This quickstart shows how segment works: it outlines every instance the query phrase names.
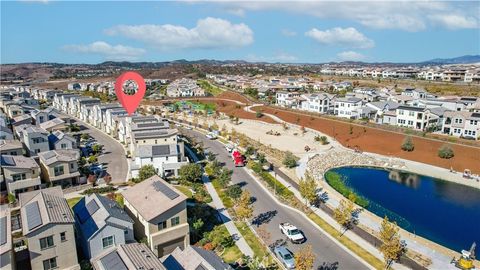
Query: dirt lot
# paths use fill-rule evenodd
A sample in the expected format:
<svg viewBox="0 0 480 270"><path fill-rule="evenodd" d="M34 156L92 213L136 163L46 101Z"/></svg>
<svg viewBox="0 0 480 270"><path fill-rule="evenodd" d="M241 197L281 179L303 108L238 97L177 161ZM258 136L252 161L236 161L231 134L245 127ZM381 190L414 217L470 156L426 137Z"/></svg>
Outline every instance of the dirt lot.
<svg viewBox="0 0 480 270"><path fill-rule="evenodd" d="M445 143L419 137L414 137L413 140L415 146L415 150L411 152L402 151L400 147L405 135L388 131L365 127L318 117L304 115L263 106L255 108L263 110L266 113L273 114L285 121L314 129L333 137L345 146L352 148L357 147L364 151L372 152L388 156L393 156L434 165L446 168L452 167L458 171L462 171L467 168L472 170L475 173L480 173L480 149L478 148L453 144L451 145L455 153L455 157L448 160L442 159L437 156L438 148Z"/></svg>

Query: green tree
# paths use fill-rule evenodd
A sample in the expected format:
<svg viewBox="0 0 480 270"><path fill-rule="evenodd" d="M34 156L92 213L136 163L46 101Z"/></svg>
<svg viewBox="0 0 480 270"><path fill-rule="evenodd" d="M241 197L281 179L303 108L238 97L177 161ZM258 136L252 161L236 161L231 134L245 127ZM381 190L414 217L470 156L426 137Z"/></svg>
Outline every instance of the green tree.
<svg viewBox="0 0 480 270"><path fill-rule="evenodd" d="M14 194L10 193L8 193L7 197L8 201L10 204L14 204L16 202L16 198Z"/></svg>
<svg viewBox="0 0 480 270"><path fill-rule="evenodd" d="M393 261L397 260L400 256L403 250L399 233L398 234L399 229L396 223L389 222L388 217L385 216L382 222L380 230L380 240L382 241L382 245L380 246L380 250L384 257L385 267L388 269Z"/></svg>
<svg viewBox="0 0 480 270"><path fill-rule="evenodd" d="M401 147L402 150L405 151L410 152L414 150L414 144L411 136L406 136L403 141Z"/></svg>
<svg viewBox="0 0 480 270"><path fill-rule="evenodd" d="M337 222L346 230L348 230L351 226L353 222L352 217L352 213L354 209L353 201L342 199L340 202L339 206L335 209L334 210L334 217Z"/></svg>
<svg viewBox="0 0 480 270"><path fill-rule="evenodd" d="M223 168L218 175L218 177L217 178L219 183L222 188L226 188L230 183L232 179L231 178L233 171L229 170L230 169Z"/></svg>
<svg viewBox="0 0 480 270"><path fill-rule="evenodd" d="M300 270L309 270L313 269L313 267L315 260L315 255L312 250L312 246L310 245L305 245L296 252L294 256L295 258L295 269Z"/></svg>
<svg viewBox="0 0 480 270"><path fill-rule="evenodd" d="M239 199L243 192L240 186L236 184L228 187L226 192L229 197L236 201L237 200Z"/></svg>
<svg viewBox="0 0 480 270"><path fill-rule="evenodd" d="M81 136L81 140L88 140L90 138L89 134L85 133L82 133Z"/></svg>
<svg viewBox="0 0 480 270"><path fill-rule="evenodd" d="M138 178L139 182L143 181L155 175L156 175L156 171L153 165L149 164L150 165L145 165L141 167L139 171Z"/></svg>
<svg viewBox="0 0 480 270"><path fill-rule="evenodd" d="M317 198L316 191L318 187L316 182L314 178L309 174L307 173L305 177L305 179L300 179L299 186L299 191L301 195L305 200L306 205L307 203L312 204L316 199Z"/></svg>
<svg viewBox="0 0 480 270"><path fill-rule="evenodd" d="M263 115L264 114L260 111L256 111L256 118L261 118Z"/></svg>
<svg viewBox="0 0 480 270"><path fill-rule="evenodd" d="M253 213L253 207L251 203L251 198L250 194L248 190L244 191L243 191L240 197L236 202L236 206L235 208L237 215L237 217L241 220L246 220L252 217Z"/></svg>
<svg viewBox="0 0 480 270"><path fill-rule="evenodd" d="M192 233L194 237L193 242L196 242L197 240L200 236L201 229L203 228L204 224L203 220L202 219L198 219L194 221L191 226L192 228Z"/></svg>
<svg viewBox="0 0 480 270"><path fill-rule="evenodd" d="M102 149L103 149L103 145L97 144L96 144L92 146L92 150L94 154L97 154L101 153Z"/></svg>
<svg viewBox="0 0 480 270"><path fill-rule="evenodd" d="M97 162L98 161L97 156L93 155L88 158L88 162L92 164Z"/></svg>
<svg viewBox="0 0 480 270"><path fill-rule="evenodd" d="M442 145L438 150L438 156L441 158L445 159L449 159L454 157L454 152L452 148L448 145Z"/></svg>
<svg viewBox="0 0 480 270"><path fill-rule="evenodd" d="M188 182L196 182L201 180L202 173L202 169L200 165L193 163L189 163L191 164L183 165L179 170L179 176L181 180Z"/></svg>
<svg viewBox="0 0 480 270"><path fill-rule="evenodd" d="M296 158L291 152L287 151L284 158L282 163L288 168L292 168L297 166L297 162Z"/></svg>

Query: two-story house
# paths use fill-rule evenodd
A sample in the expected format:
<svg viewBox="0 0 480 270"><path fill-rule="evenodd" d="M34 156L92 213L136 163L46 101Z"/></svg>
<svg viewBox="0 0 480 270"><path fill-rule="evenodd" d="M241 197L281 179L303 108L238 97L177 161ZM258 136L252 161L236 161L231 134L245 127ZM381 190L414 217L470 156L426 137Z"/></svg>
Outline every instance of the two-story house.
<svg viewBox="0 0 480 270"><path fill-rule="evenodd" d="M108 249L115 246L131 242L134 242L133 221L123 209L114 201L108 198L98 194L93 194L83 197L73 208L78 236L78 242L83 250L83 254L89 259L96 257Z"/></svg>
<svg viewBox="0 0 480 270"><path fill-rule="evenodd" d="M22 132L23 139L22 141L25 147L26 147L26 151L27 155L32 156L37 156L39 152L44 152L49 150L48 133L47 131L39 127L35 126L30 126L25 128Z"/></svg>
<svg viewBox="0 0 480 270"><path fill-rule="evenodd" d="M41 128L49 132L54 132L52 131L59 130L63 131L67 130L67 124L63 119L59 118L54 118L52 119L47 121L40 124L39 125Z"/></svg>
<svg viewBox="0 0 480 270"><path fill-rule="evenodd" d="M326 93L317 93L313 94L305 94L301 96L302 100L300 102L300 109L303 110L307 111L320 113L322 114L333 113L333 103L334 95Z"/></svg>
<svg viewBox="0 0 480 270"><path fill-rule="evenodd" d="M299 92L278 91L277 91L276 94L276 105L279 106L292 108L290 107L296 107L299 105L301 96Z"/></svg>
<svg viewBox="0 0 480 270"><path fill-rule="evenodd" d="M1 155L0 159L2 179L6 185L7 192L16 195L20 193L34 190L39 188L41 184L40 175L40 169L38 165L33 158L29 157L19 156L5 155Z"/></svg>
<svg viewBox="0 0 480 270"><path fill-rule="evenodd" d="M362 99L353 97L349 97L351 98L336 98L334 104L335 104L334 113L336 115L339 117L352 119L356 119L360 117L362 104Z"/></svg>
<svg viewBox="0 0 480 270"><path fill-rule="evenodd" d="M418 130L425 130L429 127L430 115L430 110L425 108L420 107L406 106L402 105L402 106L397 107L396 111L397 121L398 126L406 127Z"/></svg>
<svg viewBox="0 0 480 270"><path fill-rule="evenodd" d="M64 149L62 150L72 149L76 149L77 147L77 142L75 138L69 135L68 135L61 131L57 130L48 135L49 144L51 150L59 150Z"/></svg>
<svg viewBox="0 0 480 270"><path fill-rule="evenodd" d="M0 154L3 155L23 155L23 147L21 142L17 140L0 140Z"/></svg>
<svg viewBox="0 0 480 270"><path fill-rule="evenodd" d="M442 130L444 134L448 134L452 136L459 137L463 137L475 139L477 140L480 139L480 113L471 112L455 111L449 111L445 113L444 118L443 128Z"/></svg>
<svg viewBox="0 0 480 270"><path fill-rule="evenodd" d="M80 156L78 150L52 150L50 151L46 151L38 154L40 164L42 179L46 182L55 186L60 185L63 187L79 183L78 182L80 174L78 170L78 160Z"/></svg>
<svg viewBox="0 0 480 270"><path fill-rule="evenodd" d="M134 221L134 229L136 240L146 239L150 248L158 257L162 257L173 252L177 247L184 249L189 243L189 226L187 220L186 201L187 197L158 176L154 176L128 189L123 192L125 209L129 215Z"/></svg>
<svg viewBox="0 0 480 270"><path fill-rule="evenodd" d="M20 194L20 210L23 236L27 239L30 262L32 269L42 269L46 270L55 269L80 269L77 258L77 254L74 230L74 225L75 221L73 215L60 187L53 187L45 189L28 192Z"/></svg>

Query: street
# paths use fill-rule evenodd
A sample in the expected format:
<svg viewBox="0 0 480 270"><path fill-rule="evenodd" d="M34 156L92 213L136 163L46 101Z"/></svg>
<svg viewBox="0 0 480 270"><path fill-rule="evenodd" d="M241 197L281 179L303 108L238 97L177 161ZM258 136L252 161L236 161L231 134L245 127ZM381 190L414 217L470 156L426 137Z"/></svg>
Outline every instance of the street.
<svg viewBox="0 0 480 270"><path fill-rule="evenodd" d="M81 133L87 133L96 140L98 144L103 145L103 152L98 158L98 162L103 165L107 172L111 175L112 179L112 183L116 184L125 182L128 172L128 168L127 159L122 145L117 141L113 138L97 129L90 126L77 119L74 119L78 124L83 127Z"/></svg>
<svg viewBox="0 0 480 270"><path fill-rule="evenodd" d="M307 244L312 245L313 251L316 257L315 265L314 269L368 269L365 265L343 249L311 224L306 218L274 201L260 185L247 173L245 168L234 167L230 157L223 144L215 140L209 140L201 133L191 130L181 129L182 133L199 141L203 142L205 150L215 154L217 158L220 162L225 162L225 166L229 169L233 170L232 184L242 184L244 189L248 189L252 197L254 197L254 217L264 213L271 213L271 211L277 211L275 215L263 226L270 234L270 243L274 242L279 239L285 239L278 227L281 222L288 222L298 227L304 234L307 239L306 243L300 244L293 244L288 242L287 247L294 253L303 245Z"/></svg>

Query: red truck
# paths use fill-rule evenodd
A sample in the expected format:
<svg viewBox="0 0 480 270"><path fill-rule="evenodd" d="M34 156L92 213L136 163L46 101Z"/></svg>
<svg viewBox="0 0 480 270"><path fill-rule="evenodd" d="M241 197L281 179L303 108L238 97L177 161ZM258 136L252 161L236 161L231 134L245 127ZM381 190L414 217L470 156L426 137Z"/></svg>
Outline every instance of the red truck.
<svg viewBox="0 0 480 270"><path fill-rule="evenodd" d="M234 162L235 167L241 167L245 166L245 157L236 149L235 148L232 152L231 157L232 155L232 159Z"/></svg>

